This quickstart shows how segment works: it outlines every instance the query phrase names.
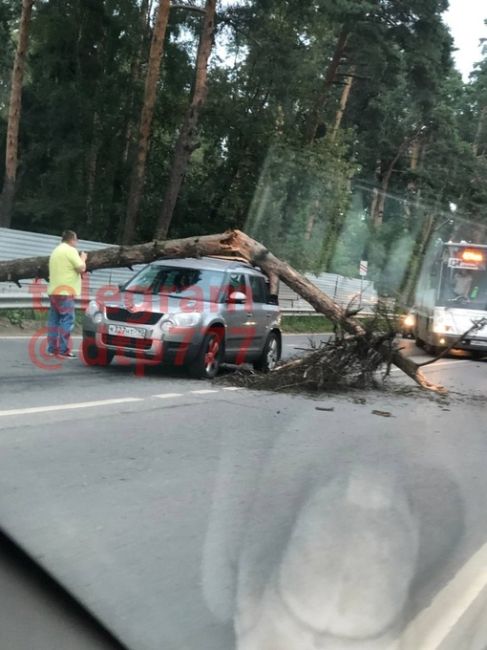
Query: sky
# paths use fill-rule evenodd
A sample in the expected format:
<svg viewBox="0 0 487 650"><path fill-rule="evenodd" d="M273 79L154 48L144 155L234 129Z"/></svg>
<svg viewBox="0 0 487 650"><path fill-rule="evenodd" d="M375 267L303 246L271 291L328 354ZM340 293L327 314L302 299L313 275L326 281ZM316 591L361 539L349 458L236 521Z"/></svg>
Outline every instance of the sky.
<svg viewBox="0 0 487 650"><path fill-rule="evenodd" d="M450 7L444 18L450 29L455 41L455 47L459 49L454 55L457 67L466 82L476 62L481 59L481 46L478 39L487 38L487 27L483 24L487 17L487 0L450 0Z"/></svg>

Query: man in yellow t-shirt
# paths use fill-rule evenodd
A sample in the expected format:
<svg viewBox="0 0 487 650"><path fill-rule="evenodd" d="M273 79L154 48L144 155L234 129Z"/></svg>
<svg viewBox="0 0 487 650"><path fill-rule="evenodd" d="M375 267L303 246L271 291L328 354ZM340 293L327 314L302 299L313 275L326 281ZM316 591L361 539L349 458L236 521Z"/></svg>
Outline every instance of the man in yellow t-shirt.
<svg viewBox="0 0 487 650"><path fill-rule="evenodd" d="M50 307L48 321L48 354L74 359L75 355L70 351L70 335L74 325L75 303L74 298L81 293L81 275L86 269L86 253L79 254L77 250L78 239L75 232L68 230L63 233L61 242L54 250L49 259L49 281L48 292L50 300Z"/></svg>

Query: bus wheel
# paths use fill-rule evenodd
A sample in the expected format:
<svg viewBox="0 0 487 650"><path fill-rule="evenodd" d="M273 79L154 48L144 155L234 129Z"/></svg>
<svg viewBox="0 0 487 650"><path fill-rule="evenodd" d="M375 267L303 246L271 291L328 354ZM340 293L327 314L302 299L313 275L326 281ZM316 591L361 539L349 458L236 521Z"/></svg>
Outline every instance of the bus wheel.
<svg viewBox="0 0 487 650"><path fill-rule="evenodd" d="M422 339L417 336L415 338L415 345L419 348L424 348L425 344L425 343Z"/></svg>
<svg viewBox="0 0 487 650"><path fill-rule="evenodd" d="M424 343L423 346L424 350L430 355L435 357L439 355L441 353L441 349L438 347L428 343Z"/></svg>
<svg viewBox="0 0 487 650"><path fill-rule="evenodd" d="M485 356L486 358L487 354L485 352L477 351L473 350L475 351L471 351L471 357L475 360L482 360Z"/></svg>

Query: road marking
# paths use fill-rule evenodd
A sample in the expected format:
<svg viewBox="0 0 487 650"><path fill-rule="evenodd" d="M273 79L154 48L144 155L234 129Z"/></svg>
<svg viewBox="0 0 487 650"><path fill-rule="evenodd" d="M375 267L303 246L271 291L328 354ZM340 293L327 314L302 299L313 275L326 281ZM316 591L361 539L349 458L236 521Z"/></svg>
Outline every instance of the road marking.
<svg viewBox="0 0 487 650"><path fill-rule="evenodd" d="M456 365L468 363L471 363L471 360L467 359L457 359L459 360L444 361L446 362L439 361L429 365L421 369L424 371L430 369L438 368L452 365ZM424 358L420 358L408 357L416 363L422 363L426 360ZM401 371L400 368L393 368L391 372L397 372Z"/></svg>
<svg viewBox="0 0 487 650"><path fill-rule="evenodd" d="M193 390L189 392L193 394L204 395L213 393L217 393L218 391L219 390L209 389L202 389L198 390Z"/></svg>
<svg viewBox="0 0 487 650"><path fill-rule="evenodd" d="M120 404L131 402L138 402L143 401L144 398L122 398L120 399L112 399L84 402L63 404L61 405L57 405L23 408L0 411L0 417L19 415L24 415L77 409L86 408L109 405Z"/></svg>
<svg viewBox="0 0 487 650"><path fill-rule="evenodd" d="M0 336L0 340L4 341L11 340L29 340L33 338L38 336L38 334L37 333L33 333L29 335L17 335L7 336L9 335ZM82 336L77 335L75 336L70 336L71 340L81 340Z"/></svg>
<svg viewBox="0 0 487 650"><path fill-rule="evenodd" d="M163 399L167 399L171 398L182 397L183 395L183 393L165 393L161 394L153 395L152 397Z"/></svg>
<svg viewBox="0 0 487 650"><path fill-rule="evenodd" d="M238 391L243 389L243 387L237 387L231 386L229 387L223 387L222 391L223 390L230 391Z"/></svg>
<svg viewBox="0 0 487 650"><path fill-rule="evenodd" d="M479 597L483 597L483 593L487 586L487 544L483 545L466 563L453 578L433 599L430 605L420 612L417 616L408 626L402 639L405 643L405 647L409 647L408 642L411 642L411 647L419 647L423 650L439 650L448 639L451 632L455 631L456 642L461 641L461 637L456 635L460 632L455 626L463 624L461 620L475 603ZM462 632L468 637L468 624Z"/></svg>
<svg viewBox="0 0 487 650"><path fill-rule="evenodd" d="M449 361L437 364L430 364L430 366L425 366L425 370L428 368L433 369L442 367L447 366L463 364L468 363L472 363L471 360L464 360L461 359L453 361Z"/></svg>

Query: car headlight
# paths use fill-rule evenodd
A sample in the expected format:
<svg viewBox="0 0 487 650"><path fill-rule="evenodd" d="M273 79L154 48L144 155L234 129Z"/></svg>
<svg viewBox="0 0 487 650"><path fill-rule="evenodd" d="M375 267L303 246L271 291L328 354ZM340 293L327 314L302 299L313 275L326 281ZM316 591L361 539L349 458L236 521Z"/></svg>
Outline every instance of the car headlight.
<svg viewBox="0 0 487 650"><path fill-rule="evenodd" d="M162 332L166 333L170 332L173 327L192 327L198 324L201 318L201 314L194 312L190 312L186 313L182 312L168 315L167 317L163 318L159 325Z"/></svg>
<svg viewBox="0 0 487 650"><path fill-rule="evenodd" d="M94 300L90 301L86 310L86 315L90 316L95 323L100 323L103 319L103 315L100 307L98 303Z"/></svg>
<svg viewBox="0 0 487 650"><path fill-rule="evenodd" d="M171 317L177 327L191 327L195 326L199 322L201 318L201 314L197 312L184 312L171 315Z"/></svg>

